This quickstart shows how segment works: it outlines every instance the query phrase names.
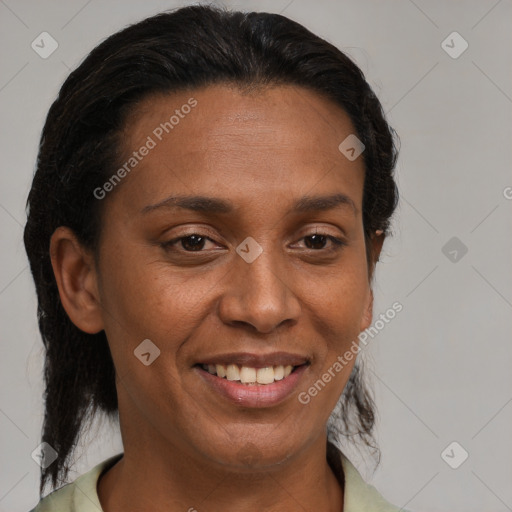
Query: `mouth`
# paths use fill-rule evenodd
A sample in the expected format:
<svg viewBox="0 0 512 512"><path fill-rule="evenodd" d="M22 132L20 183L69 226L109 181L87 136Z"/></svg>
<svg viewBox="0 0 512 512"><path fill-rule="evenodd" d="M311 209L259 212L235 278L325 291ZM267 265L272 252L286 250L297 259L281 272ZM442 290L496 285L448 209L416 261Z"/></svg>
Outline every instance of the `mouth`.
<svg viewBox="0 0 512 512"><path fill-rule="evenodd" d="M214 376L231 381L240 383L246 385L268 385L282 380L302 366L310 365L308 362L296 366L290 365L280 365L263 367L259 368L246 366L242 366L235 364L197 364L196 366Z"/></svg>
<svg viewBox="0 0 512 512"><path fill-rule="evenodd" d="M296 389L310 365L310 361L297 365L282 365L259 367L242 366L235 364L209 364L201 363L194 365L198 375L215 396L228 401L232 404L245 407L260 408L278 405L290 396Z"/></svg>

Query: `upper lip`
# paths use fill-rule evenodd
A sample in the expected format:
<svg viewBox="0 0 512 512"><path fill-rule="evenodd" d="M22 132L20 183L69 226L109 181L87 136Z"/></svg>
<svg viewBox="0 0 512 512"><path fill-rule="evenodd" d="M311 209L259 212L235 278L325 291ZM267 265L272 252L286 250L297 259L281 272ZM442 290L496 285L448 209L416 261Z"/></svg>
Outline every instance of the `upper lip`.
<svg viewBox="0 0 512 512"><path fill-rule="evenodd" d="M218 364L226 365L231 364L235 364L239 366L243 366L257 368L262 368L272 366L285 366L289 365L294 366L299 366L309 362L309 358L298 354L283 352L274 352L266 354L258 354L244 352L226 353L206 357L196 364L209 364L213 365Z"/></svg>

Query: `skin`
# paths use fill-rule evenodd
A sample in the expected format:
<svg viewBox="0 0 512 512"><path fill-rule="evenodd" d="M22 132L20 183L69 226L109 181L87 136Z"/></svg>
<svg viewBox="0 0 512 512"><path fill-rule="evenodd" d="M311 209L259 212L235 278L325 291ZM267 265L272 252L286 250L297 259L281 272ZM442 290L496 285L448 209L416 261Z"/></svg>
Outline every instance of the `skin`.
<svg viewBox="0 0 512 512"><path fill-rule="evenodd" d="M306 89L288 86L268 87L244 93L222 84L197 90L147 98L132 114L123 133L125 156L141 147L154 129L192 96L199 103L156 146L106 198L98 264L67 227L57 228L51 240L52 263L64 308L75 325L87 333L106 332L117 373L116 381L124 457L98 480L98 493L104 512L151 510L187 511L342 511L343 492L326 460L326 422L346 384L355 361L351 362L305 406L296 396L313 385L371 322L373 298L362 221L364 166L362 156L351 162L338 151L338 144L355 131L347 115L336 105ZM206 356L233 351L269 352L277 349L306 355L312 360L295 393L279 405L251 410L231 403L207 387L192 366ZM162 208L143 215L140 210L178 193L211 196L234 202L234 213L208 214L187 210ZM303 196L329 195L338 192L351 198L357 211L346 205L325 211L290 213L291 205ZM134 356L135 347L148 338L161 350L160 356L147 367ZM234 250L248 236L254 238L264 251L249 265ZM158 244L195 233L210 238L195 253L188 238L165 249ZM328 238L311 241L316 232L342 239L347 245L338 249ZM377 259L384 239L381 234L372 241Z"/></svg>

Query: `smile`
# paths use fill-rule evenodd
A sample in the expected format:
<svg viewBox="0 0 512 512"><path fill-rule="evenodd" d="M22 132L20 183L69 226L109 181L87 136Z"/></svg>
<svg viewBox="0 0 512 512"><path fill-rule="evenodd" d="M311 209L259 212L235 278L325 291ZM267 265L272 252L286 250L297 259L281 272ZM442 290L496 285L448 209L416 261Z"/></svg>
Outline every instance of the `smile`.
<svg viewBox="0 0 512 512"><path fill-rule="evenodd" d="M219 396L239 406L252 407L266 407L278 404L288 398L298 386L303 376L310 364L306 363L298 366L282 365L259 368L240 366L233 364L224 365L218 364L214 365L196 364L195 368L201 378L215 395Z"/></svg>
<svg viewBox="0 0 512 512"><path fill-rule="evenodd" d="M215 365L208 365L202 364L202 368L211 374L232 381L238 381L244 384L256 384L266 385L282 379L290 375L295 367L291 365L280 365L261 368L256 368L244 366L239 366L235 364L223 365L219 364Z"/></svg>

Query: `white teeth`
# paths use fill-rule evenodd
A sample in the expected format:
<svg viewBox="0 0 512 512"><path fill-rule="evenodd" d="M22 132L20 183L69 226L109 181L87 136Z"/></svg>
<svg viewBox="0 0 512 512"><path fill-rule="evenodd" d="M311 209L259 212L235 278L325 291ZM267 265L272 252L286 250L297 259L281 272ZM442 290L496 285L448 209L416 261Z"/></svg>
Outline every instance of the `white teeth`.
<svg viewBox="0 0 512 512"><path fill-rule="evenodd" d="M282 366L276 366L278 367L274 367L274 380L282 380L284 377L284 367Z"/></svg>
<svg viewBox="0 0 512 512"><path fill-rule="evenodd" d="M217 364L216 367L216 375L222 378L226 377L226 370L224 366L222 365Z"/></svg>
<svg viewBox="0 0 512 512"><path fill-rule="evenodd" d="M284 377L286 377L291 374L292 370L293 370L293 366L289 365L284 367Z"/></svg>
<svg viewBox="0 0 512 512"><path fill-rule="evenodd" d="M216 375L221 378L226 378L231 381L239 381L244 384L269 384L282 379L292 374L293 366L289 365L285 366L281 365L262 368L255 368L230 364L226 366L218 364L214 365L202 365L203 369L214 375Z"/></svg>
<svg viewBox="0 0 512 512"><path fill-rule="evenodd" d="M268 384L274 382L275 376L275 372L273 367L267 367L265 368L261 368L257 370L256 375L257 382L260 384Z"/></svg>
<svg viewBox="0 0 512 512"><path fill-rule="evenodd" d="M240 370L240 381L245 384L253 383L257 382L256 381L257 370L255 368L251 368L243 366Z"/></svg>
<svg viewBox="0 0 512 512"><path fill-rule="evenodd" d="M240 380L240 374L238 366L234 365L235 364L231 364L227 366L226 371L226 378L231 381L236 380Z"/></svg>

